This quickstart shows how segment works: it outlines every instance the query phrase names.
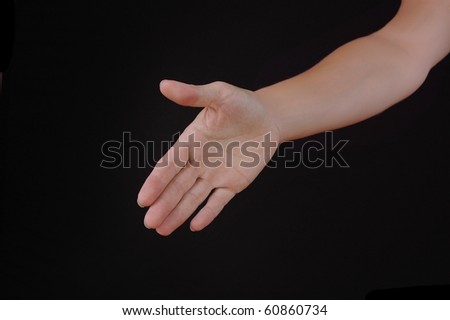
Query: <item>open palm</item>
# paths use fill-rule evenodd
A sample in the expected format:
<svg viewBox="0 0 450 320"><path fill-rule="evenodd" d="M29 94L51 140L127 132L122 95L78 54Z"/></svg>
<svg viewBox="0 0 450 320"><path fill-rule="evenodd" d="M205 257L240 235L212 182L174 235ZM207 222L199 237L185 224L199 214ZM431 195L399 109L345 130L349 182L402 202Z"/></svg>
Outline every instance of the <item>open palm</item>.
<svg viewBox="0 0 450 320"><path fill-rule="evenodd" d="M157 164L143 185L138 196L138 204L143 207L150 206L144 220L145 226L156 230L160 235L168 235L187 220L198 207L208 198L207 202L191 222L190 227L192 231L199 231L211 223L229 201L239 192L246 188L257 176L265 166L275 151L279 140L279 130L268 114L265 107L257 98L253 92L220 82L199 86L190 85L175 81L163 80L160 86L161 92L169 99L183 106L203 107L204 108L180 136L178 140Z"/></svg>

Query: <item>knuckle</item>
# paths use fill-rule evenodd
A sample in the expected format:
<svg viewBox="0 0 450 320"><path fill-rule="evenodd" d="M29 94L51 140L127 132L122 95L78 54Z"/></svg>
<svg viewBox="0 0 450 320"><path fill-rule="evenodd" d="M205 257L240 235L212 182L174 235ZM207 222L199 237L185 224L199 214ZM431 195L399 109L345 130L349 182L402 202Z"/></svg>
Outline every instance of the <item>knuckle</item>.
<svg viewBox="0 0 450 320"><path fill-rule="evenodd" d="M192 190L189 190L187 193L191 199L192 203L196 203L201 201L202 196L200 192Z"/></svg>
<svg viewBox="0 0 450 320"><path fill-rule="evenodd" d="M227 86L228 84L226 82L222 81L215 81L211 83L211 86L216 89L221 89Z"/></svg>
<svg viewBox="0 0 450 320"><path fill-rule="evenodd" d="M173 180L171 188L172 188L174 193L177 194L181 194L185 192L186 188L186 183L183 181L178 180L180 179L175 179Z"/></svg>
<svg viewBox="0 0 450 320"><path fill-rule="evenodd" d="M210 218L215 219L218 215L222 209L222 208L219 207L221 206L211 205L208 204L204 206L203 210L205 215L212 217Z"/></svg>
<svg viewBox="0 0 450 320"><path fill-rule="evenodd" d="M156 207L155 210L156 211L162 216L163 215L171 209L171 201L169 200L165 197L160 197L162 198L159 198L153 207Z"/></svg>
<svg viewBox="0 0 450 320"><path fill-rule="evenodd" d="M216 81L212 83L211 84L211 88L216 92L217 96L221 99L225 99L231 95L233 91L232 89L231 91L231 85L225 82L221 81Z"/></svg>

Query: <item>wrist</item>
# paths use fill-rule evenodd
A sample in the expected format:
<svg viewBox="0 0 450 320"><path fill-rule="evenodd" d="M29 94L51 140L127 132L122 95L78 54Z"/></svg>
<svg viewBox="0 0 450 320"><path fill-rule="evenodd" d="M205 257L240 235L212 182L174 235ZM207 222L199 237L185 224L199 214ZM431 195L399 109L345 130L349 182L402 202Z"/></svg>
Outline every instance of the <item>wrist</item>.
<svg viewBox="0 0 450 320"><path fill-rule="evenodd" d="M295 77L255 91L255 95L262 105L264 105L268 114L279 129L280 143L306 137L329 129L329 107L330 103L324 101L330 100L323 98L327 95L320 94L312 81L303 75L300 75Z"/></svg>
<svg viewBox="0 0 450 320"><path fill-rule="evenodd" d="M269 120L272 124L276 131L277 136L278 144L288 141L285 125L283 123L282 118L283 120L282 111L279 107L281 102L277 102L274 96L270 91L270 87L264 87L266 88L259 89L253 92L255 97L265 109Z"/></svg>

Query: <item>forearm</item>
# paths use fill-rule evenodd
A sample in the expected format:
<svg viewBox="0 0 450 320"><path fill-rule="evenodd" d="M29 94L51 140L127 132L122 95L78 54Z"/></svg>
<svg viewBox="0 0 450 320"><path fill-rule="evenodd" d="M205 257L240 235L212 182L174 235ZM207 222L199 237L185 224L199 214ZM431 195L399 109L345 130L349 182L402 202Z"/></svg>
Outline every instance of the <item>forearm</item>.
<svg viewBox="0 0 450 320"><path fill-rule="evenodd" d="M337 129L364 120L381 112L411 94L422 84L429 70L418 65L413 56L408 55L403 49L377 34L355 40L343 46L335 51L313 68L295 77L256 91L256 94L266 106L280 129L281 140L285 141L304 137L327 130Z"/></svg>
<svg viewBox="0 0 450 320"><path fill-rule="evenodd" d="M353 41L339 48L311 69L295 77L256 91L256 95L265 106L279 128L282 141L300 138L324 131L344 127L371 117L381 112L410 95L421 86L431 68L450 51L450 0L403 0L399 11L394 19L379 31L371 35Z"/></svg>

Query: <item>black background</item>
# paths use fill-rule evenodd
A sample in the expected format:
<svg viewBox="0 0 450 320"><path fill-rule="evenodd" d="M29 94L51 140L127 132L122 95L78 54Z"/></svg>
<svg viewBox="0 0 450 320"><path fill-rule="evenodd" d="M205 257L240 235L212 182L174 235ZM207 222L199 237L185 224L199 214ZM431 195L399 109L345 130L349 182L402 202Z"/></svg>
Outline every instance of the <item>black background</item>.
<svg viewBox="0 0 450 320"><path fill-rule="evenodd" d="M337 137L351 140L343 153L351 167L347 169L266 169L249 188L237 196L210 227L199 233L190 232L187 223L166 239L144 228L142 221L145 212L136 205L137 192L151 169L100 169L102 143L111 139L120 140L124 131L129 131L136 140L161 142L181 130L193 119L198 109L181 108L162 97L158 89L159 81L167 77L198 84L221 80L253 90L306 70L339 45L380 28L395 14L400 1L337 1L246 2L98 1L47 2L21 1L15 7L15 39L12 58L4 76L2 113L7 120L6 143L4 147L1 260L2 272L1 295L5 298L203 299L216 298L359 299L378 289L450 284L450 227L447 154L449 149L447 120L450 83L448 58L433 69L426 84L411 97L383 114L363 123L336 132ZM437 287L431 287L431 292L437 295Z"/></svg>

